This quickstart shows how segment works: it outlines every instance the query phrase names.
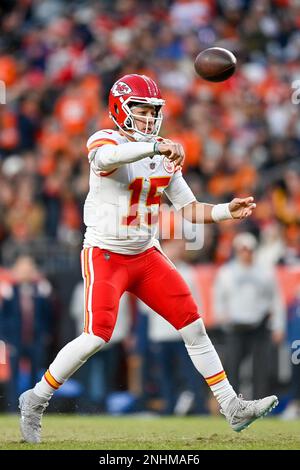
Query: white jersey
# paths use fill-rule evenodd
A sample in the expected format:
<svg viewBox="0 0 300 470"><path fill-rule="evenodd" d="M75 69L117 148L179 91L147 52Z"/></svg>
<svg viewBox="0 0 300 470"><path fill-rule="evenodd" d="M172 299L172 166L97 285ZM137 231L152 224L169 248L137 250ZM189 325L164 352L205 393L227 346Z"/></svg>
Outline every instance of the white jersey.
<svg viewBox="0 0 300 470"><path fill-rule="evenodd" d="M155 155L130 163L124 164L111 171L101 171L91 163L90 174L90 189L84 205L84 222L87 227L84 240L84 247L98 247L122 254L133 254L140 253L153 246L160 247L156 236L158 224L158 218L160 199L164 191L177 210L194 201L195 197L183 178L180 170L175 171L174 164L163 155ZM89 152L104 145L110 144L115 145L121 145L129 142L127 138L116 131L107 129L96 132L88 139L87 144Z"/></svg>

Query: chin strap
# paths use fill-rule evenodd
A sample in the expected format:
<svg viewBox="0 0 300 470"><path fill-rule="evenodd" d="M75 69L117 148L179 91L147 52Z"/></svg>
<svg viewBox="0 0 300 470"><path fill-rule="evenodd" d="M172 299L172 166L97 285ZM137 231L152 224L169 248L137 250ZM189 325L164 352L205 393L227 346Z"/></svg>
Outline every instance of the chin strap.
<svg viewBox="0 0 300 470"><path fill-rule="evenodd" d="M140 142L154 142L152 143L156 142L156 137L152 135L146 136L147 135L142 135L137 132L134 132L134 133L130 135L133 137L135 141Z"/></svg>
<svg viewBox="0 0 300 470"><path fill-rule="evenodd" d="M111 114L110 113L110 117L116 126L121 130L122 130L126 137L131 137L137 142L146 142L155 143L157 140L158 136L152 135L146 136L148 135L142 135L141 133L137 132L133 132L132 134L127 131L129 130L125 128L120 126Z"/></svg>

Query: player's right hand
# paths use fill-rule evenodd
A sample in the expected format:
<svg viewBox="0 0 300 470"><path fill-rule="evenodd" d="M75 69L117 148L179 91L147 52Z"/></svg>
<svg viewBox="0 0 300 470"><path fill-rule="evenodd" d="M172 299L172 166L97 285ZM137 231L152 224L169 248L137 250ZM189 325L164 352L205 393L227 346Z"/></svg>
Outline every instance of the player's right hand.
<svg viewBox="0 0 300 470"><path fill-rule="evenodd" d="M165 138L164 141L158 145L158 149L161 154L167 156L168 159L175 164L175 168L176 167L182 166L185 156L184 148L181 144L172 142L173 141L167 141Z"/></svg>

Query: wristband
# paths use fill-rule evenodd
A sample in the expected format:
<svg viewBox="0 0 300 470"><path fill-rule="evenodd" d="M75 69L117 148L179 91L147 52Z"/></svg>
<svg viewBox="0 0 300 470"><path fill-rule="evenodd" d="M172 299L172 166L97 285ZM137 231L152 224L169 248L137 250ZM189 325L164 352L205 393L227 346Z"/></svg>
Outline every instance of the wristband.
<svg viewBox="0 0 300 470"><path fill-rule="evenodd" d="M153 150L154 148L154 152L155 156L157 154L161 155L161 153L158 148L158 147L160 143L156 141L154 144Z"/></svg>
<svg viewBox="0 0 300 470"><path fill-rule="evenodd" d="M214 205L212 209L211 216L214 222L218 222L230 219L233 219L232 215L229 208L229 203L223 203L225 204L220 204Z"/></svg>

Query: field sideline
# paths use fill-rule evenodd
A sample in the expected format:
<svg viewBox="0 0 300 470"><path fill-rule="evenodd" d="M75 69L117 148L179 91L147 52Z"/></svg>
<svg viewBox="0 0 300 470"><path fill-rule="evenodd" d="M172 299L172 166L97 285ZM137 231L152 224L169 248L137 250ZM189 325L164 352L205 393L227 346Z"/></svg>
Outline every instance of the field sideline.
<svg viewBox="0 0 300 470"><path fill-rule="evenodd" d="M243 449L300 449L300 421L282 422L275 418L260 420L254 424L247 430L239 434L232 432L223 418L198 417L187 417L181 418L175 417L161 418L90 416L58 415L49 415L44 418L43 437L44 442L37 446L21 443L18 427L18 416L0 415L1 430L0 449L74 449L123 450L127 449L160 450Z"/></svg>

